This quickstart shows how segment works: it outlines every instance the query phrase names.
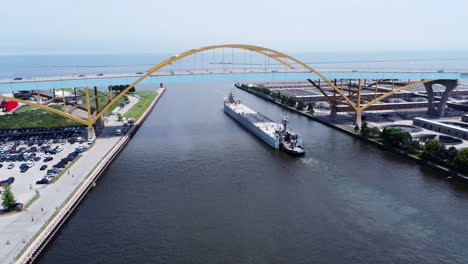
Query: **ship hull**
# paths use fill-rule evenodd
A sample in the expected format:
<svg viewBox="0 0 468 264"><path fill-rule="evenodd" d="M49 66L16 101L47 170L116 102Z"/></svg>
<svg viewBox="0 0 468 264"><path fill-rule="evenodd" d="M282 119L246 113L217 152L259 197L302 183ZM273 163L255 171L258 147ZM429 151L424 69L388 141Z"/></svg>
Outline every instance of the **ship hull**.
<svg viewBox="0 0 468 264"><path fill-rule="evenodd" d="M284 146L282 145L284 144L280 144L280 150L281 150L286 153L292 156L300 157L305 155L305 152L303 148L301 147L298 148L300 149L295 150L288 148Z"/></svg>
<svg viewBox="0 0 468 264"><path fill-rule="evenodd" d="M238 113L233 110L225 103L224 106L224 112L239 123L266 143L271 147L277 149L279 148L279 138L277 137L272 137L266 133L256 126L246 118L239 113Z"/></svg>

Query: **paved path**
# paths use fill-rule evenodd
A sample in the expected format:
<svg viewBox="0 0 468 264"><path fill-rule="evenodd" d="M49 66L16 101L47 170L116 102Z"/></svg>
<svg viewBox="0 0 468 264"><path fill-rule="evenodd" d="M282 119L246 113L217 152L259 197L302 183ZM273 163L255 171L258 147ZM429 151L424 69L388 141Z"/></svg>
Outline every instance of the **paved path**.
<svg viewBox="0 0 468 264"><path fill-rule="evenodd" d="M75 189L86 177L93 169L107 152L118 142L121 137L115 135L115 129L121 126L121 122L118 122L116 116L110 116L102 133L97 139L93 147L85 152L83 156L70 168L70 174L66 173L53 184L49 185L45 188L39 190L40 194L40 198L31 205L26 212L15 213L10 215L0 216L0 263L13 263L15 258L22 249L40 229ZM130 104L124 107L119 113L123 114L139 101L134 97L129 95ZM9 240L9 245L6 244Z"/></svg>

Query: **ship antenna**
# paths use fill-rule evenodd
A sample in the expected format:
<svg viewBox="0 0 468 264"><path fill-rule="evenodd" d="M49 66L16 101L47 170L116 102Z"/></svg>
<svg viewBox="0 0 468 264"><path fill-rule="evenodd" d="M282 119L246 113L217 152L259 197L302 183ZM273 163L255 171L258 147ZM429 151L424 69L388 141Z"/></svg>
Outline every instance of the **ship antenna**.
<svg viewBox="0 0 468 264"><path fill-rule="evenodd" d="M282 121L283 127L283 132L286 132L287 130L287 122L288 124L287 114L285 113Z"/></svg>

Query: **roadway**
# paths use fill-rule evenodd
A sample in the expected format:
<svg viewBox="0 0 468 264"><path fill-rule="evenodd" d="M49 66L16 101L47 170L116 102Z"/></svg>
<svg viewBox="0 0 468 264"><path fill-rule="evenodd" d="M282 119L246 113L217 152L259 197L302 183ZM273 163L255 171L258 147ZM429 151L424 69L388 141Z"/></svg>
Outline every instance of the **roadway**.
<svg viewBox="0 0 468 264"><path fill-rule="evenodd" d="M146 78L142 83L176 82L199 81L243 81L266 80L296 80L315 79L319 78L315 74L303 69L281 70L267 69L269 70L257 69L248 70L230 69L221 70L215 69L213 70L192 70L170 71L159 71L152 74L150 78ZM66 76L23 78L22 80L0 79L0 91L24 90L47 89L69 87L91 87L95 86L106 87L110 85L117 85L125 83L131 84L140 77L140 74L132 73L111 73L100 76L94 75L89 75L82 77L76 76ZM424 79L439 80L448 79L452 80L461 78L461 74L457 72L406 71L366 71L348 70L344 71L336 70L325 70L321 72L327 79L388 79L411 80L420 80Z"/></svg>

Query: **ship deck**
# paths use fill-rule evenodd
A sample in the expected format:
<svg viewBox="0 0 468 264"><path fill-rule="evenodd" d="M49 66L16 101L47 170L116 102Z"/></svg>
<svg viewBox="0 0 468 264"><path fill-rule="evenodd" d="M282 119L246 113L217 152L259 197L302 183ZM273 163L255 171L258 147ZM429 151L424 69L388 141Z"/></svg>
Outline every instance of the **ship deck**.
<svg viewBox="0 0 468 264"><path fill-rule="evenodd" d="M242 104L229 104L231 109L236 112L240 114L250 122L259 128L263 131L270 136L274 138L275 136L275 131L282 128L282 125L276 123L272 120L265 116L253 110Z"/></svg>

